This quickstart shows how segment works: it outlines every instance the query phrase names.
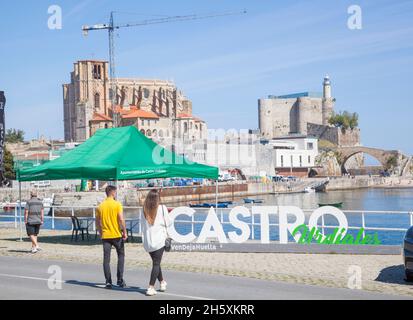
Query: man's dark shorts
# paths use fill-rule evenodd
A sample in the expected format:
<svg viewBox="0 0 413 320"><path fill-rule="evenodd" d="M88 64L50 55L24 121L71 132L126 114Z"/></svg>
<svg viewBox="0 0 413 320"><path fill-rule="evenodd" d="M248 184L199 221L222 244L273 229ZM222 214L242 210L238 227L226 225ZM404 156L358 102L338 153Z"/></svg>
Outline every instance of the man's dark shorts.
<svg viewBox="0 0 413 320"><path fill-rule="evenodd" d="M29 236L37 236L39 233L41 224L26 224L26 229L28 237Z"/></svg>

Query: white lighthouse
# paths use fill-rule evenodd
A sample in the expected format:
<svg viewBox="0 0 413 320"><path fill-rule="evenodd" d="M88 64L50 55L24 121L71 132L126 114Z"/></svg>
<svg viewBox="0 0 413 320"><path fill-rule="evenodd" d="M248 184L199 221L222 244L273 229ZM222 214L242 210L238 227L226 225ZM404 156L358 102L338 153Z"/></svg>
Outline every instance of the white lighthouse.
<svg viewBox="0 0 413 320"><path fill-rule="evenodd" d="M327 74L324 78L323 85L323 89L322 110L322 121L323 125L328 125L330 117L331 117L333 113L334 101L332 97L331 90L331 84L330 79L328 75Z"/></svg>
<svg viewBox="0 0 413 320"><path fill-rule="evenodd" d="M324 78L323 85L323 98L326 99L330 99L332 97L331 92L331 84L330 79L328 75L327 74Z"/></svg>

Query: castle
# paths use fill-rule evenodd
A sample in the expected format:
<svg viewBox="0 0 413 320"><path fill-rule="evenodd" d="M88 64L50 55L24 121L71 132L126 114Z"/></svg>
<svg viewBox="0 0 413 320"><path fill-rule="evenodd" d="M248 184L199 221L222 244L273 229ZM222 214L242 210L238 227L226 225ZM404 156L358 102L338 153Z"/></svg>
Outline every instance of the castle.
<svg viewBox="0 0 413 320"><path fill-rule="evenodd" d="M323 83L323 93L310 92L306 92L275 96L271 95L266 98L258 100L259 127L262 139L271 139L296 135L300 135L309 136L328 141L337 146L356 146L360 145L360 130L356 128L344 131L328 124L334 110L336 99L332 97L331 81L329 77L325 75Z"/></svg>
<svg viewBox="0 0 413 320"><path fill-rule="evenodd" d="M145 135L159 141L180 138L192 141L205 139L207 135L207 128L205 122L192 114L192 103L176 86L173 82L164 80L130 79L116 78L116 91L112 92L111 81L108 76L108 61L85 60L74 63L74 69L71 73L71 82L63 85L64 127L64 137L66 142L80 142L84 141L94 134L99 128L109 128L113 126L113 120L112 95L115 94L116 105L115 110L120 114L120 126L134 125Z"/></svg>
<svg viewBox="0 0 413 320"><path fill-rule="evenodd" d="M328 121L333 112L335 100L331 94L331 83L329 77L325 76L323 84L323 94L311 92L306 92L277 96L270 96L264 99L259 99L259 127L263 138L269 139L295 134L308 135L308 129L307 124L310 123L321 125L328 125Z"/></svg>

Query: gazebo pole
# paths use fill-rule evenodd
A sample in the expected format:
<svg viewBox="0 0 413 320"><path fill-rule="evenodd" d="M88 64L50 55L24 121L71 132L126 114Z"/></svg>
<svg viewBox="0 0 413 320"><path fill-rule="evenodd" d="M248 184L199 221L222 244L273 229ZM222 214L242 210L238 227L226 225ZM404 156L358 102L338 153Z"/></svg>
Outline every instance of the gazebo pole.
<svg viewBox="0 0 413 320"><path fill-rule="evenodd" d="M22 197L21 182L19 178L19 214L20 212L19 216L20 234L19 240L17 240L21 242L23 241L22 236Z"/></svg>
<svg viewBox="0 0 413 320"><path fill-rule="evenodd" d="M218 179L216 179L216 193L215 197L216 209L218 208Z"/></svg>

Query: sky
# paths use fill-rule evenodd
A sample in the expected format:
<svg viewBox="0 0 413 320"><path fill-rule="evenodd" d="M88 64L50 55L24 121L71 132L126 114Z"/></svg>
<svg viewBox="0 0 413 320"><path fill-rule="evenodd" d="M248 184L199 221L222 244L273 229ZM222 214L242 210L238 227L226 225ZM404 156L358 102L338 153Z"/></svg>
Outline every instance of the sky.
<svg viewBox="0 0 413 320"><path fill-rule="evenodd" d="M193 103L193 113L206 121L209 128L258 129L258 98L304 91L322 91L322 79L327 74L331 77L333 95L336 99L336 111L348 110L359 114L363 145L387 149L397 149L413 155L413 147L410 134L413 123L413 0L334 1L216 0L191 1L187 0L117 0L50 1L38 0L0 1L0 89L6 92L6 128L24 129L27 138L34 138L40 135L53 138L63 138L63 111L62 84L69 82L74 61L81 59L108 59L108 37L105 31L92 31L87 38L82 35L81 26L108 22L110 12L115 11L115 23L128 23L172 15L205 14L248 10L245 14L208 19L119 29L115 36L117 77L157 78L173 80ZM62 8L62 29L54 30L48 29L48 9L53 4ZM361 7L361 29L348 29L348 7L355 4Z"/></svg>

